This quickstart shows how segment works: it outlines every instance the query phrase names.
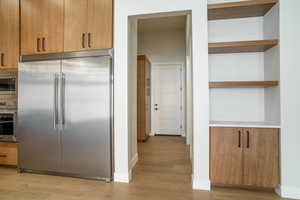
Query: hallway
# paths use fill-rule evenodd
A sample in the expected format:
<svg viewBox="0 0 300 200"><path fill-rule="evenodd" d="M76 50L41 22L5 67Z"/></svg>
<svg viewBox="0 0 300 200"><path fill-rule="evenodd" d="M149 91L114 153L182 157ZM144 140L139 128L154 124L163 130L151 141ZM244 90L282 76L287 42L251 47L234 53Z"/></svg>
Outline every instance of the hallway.
<svg viewBox="0 0 300 200"><path fill-rule="evenodd" d="M191 188L191 165L189 159L188 147L184 143L184 138L180 137L176 137L156 136L157 137L150 137L146 143L139 143L139 161L133 172L133 180L131 184L117 183L106 183L97 181L62 177L31 174L17 174L15 169L11 168L0 168L0 199L7 200L102 200L106 199L121 200L163 200L167 199L178 200L281 200L276 195L268 192L257 192L241 190L225 189L215 189L211 192L201 191L193 191Z"/></svg>

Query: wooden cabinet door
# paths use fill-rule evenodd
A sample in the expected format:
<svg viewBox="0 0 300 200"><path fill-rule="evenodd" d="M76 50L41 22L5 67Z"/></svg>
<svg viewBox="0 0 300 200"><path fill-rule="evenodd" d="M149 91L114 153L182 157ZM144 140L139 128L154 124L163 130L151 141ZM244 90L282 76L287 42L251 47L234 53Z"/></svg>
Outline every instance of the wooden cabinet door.
<svg viewBox="0 0 300 200"><path fill-rule="evenodd" d="M211 155L210 162L211 160L210 167L210 177L212 184L219 185L217 184L226 185L241 185L242 183L243 172L242 159L243 154L242 143L242 133L241 129L237 128L217 128L213 127L215 128L211 128L210 134L211 146L210 157Z"/></svg>
<svg viewBox="0 0 300 200"><path fill-rule="evenodd" d="M113 0L88 0L88 45L89 49L102 49L113 48Z"/></svg>
<svg viewBox="0 0 300 200"><path fill-rule="evenodd" d="M87 48L87 26L88 28L87 21L87 14L88 0L65 0L65 11L64 44L64 51L77 51L86 50ZM97 14L100 15L100 13Z"/></svg>
<svg viewBox="0 0 300 200"><path fill-rule="evenodd" d="M279 183L279 157L278 153L279 151L278 147L279 143L278 129L260 128L253 128L251 129L244 129L244 181L243 185L250 186L270 188L275 188Z"/></svg>
<svg viewBox="0 0 300 200"><path fill-rule="evenodd" d="M21 53L22 55L47 53L62 52L63 48L63 12L64 0L22 0L21 3Z"/></svg>
<svg viewBox="0 0 300 200"><path fill-rule="evenodd" d="M0 54L1 58L0 59L0 66L3 67L16 67L18 66L19 54L19 0L0 0Z"/></svg>
<svg viewBox="0 0 300 200"><path fill-rule="evenodd" d="M146 125L145 132L147 138L150 134L151 130L151 66L150 62L146 56L145 65L145 101L145 105L146 109L145 116L145 127Z"/></svg>
<svg viewBox="0 0 300 200"><path fill-rule="evenodd" d="M37 48L38 44L37 41L40 36L41 38L42 32L42 21L41 16L42 12L41 9L42 5L42 1L38 0L22 0L21 3L21 55L35 54L39 52Z"/></svg>
<svg viewBox="0 0 300 200"><path fill-rule="evenodd" d="M63 52L64 32L64 0L43 0L42 9L41 7L42 13L42 33L41 37L42 47L42 53L56 53Z"/></svg>
<svg viewBox="0 0 300 200"><path fill-rule="evenodd" d="M145 102L146 102L145 77L145 69L146 71L145 64L145 56L138 56L137 65L137 133L138 141L145 141L146 139L146 106Z"/></svg>
<svg viewBox="0 0 300 200"><path fill-rule="evenodd" d="M0 165L4 165L17 166L17 160L18 154L17 149L17 144L15 143L0 143Z"/></svg>

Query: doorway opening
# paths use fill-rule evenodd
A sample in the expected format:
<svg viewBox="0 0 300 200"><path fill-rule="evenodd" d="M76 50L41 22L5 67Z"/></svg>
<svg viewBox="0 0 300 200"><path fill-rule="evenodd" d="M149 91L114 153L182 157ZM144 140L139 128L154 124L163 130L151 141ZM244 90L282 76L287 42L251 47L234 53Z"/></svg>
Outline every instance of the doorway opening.
<svg viewBox="0 0 300 200"><path fill-rule="evenodd" d="M191 44L190 18L188 13L169 13L164 14L137 16L129 17L129 47L128 51L129 59L129 93L132 98L129 115L133 117L129 126L132 133L130 137L131 157L130 167L133 169L133 181L142 181L147 176L159 177L168 184L169 177L177 176L178 180L186 180L186 186L190 187L192 170L191 156L191 134L192 121L187 119L193 114L190 112L192 95L191 80ZM136 119L132 116L136 113Z"/></svg>

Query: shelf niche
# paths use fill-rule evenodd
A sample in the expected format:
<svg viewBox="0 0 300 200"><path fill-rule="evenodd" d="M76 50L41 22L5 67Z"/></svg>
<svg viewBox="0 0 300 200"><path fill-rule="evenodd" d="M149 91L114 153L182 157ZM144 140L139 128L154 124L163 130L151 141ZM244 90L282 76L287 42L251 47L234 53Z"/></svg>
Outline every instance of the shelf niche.
<svg viewBox="0 0 300 200"><path fill-rule="evenodd" d="M209 85L210 88L230 88L247 87L272 87L277 86L279 85L279 81L224 81L220 82L210 82Z"/></svg>
<svg viewBox="0 0 300 200"><path fill-rule="evenodd" d="M209 49L209 54L216 54L235 53L255 52L263 52L277 45L278 44L278 40L257 40L253 41L244 41L226 42L208 43Z"/></svg>
<svg viewBox="0 0 300 200"><path fill-rule="evenodd" d="M214 4L212 4L208 5L208 20L215 20L226 19L241 18L254 17L263 16L279 1L275 0L248 0L250 1L226 3Z"/></svg>

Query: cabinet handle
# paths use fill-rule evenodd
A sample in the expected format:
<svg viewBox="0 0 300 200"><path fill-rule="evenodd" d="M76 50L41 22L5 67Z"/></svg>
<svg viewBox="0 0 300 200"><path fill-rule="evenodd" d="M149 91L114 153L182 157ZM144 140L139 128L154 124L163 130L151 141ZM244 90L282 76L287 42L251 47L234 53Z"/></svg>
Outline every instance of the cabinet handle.
<svg viewBox="0 0 300 200"><path fill-rule="evenodd" d="M0 155L0 158L6 158L8 156L6 155Z"/></svg>
<svg viewBox="0 0 300 200"><path fill-rule="evenodd" d="M4 66L4 53L1 53L1 61L0 65L3 66Z"/></svg>
<svg viewBox="0 0 300 200"><path fill-rule="evenodd" d="M88 33L88 47L91 48L91 33Z"/></svg>
<svg viewBox="0 0 300 200"><path fill-rule="evenodd" d="M42 40L42 50L45 51L46 51L45 44L45 37L43 37Z"/></svg>
<svg viewBox="0 0 300 200"><path fill-rule="evenodd" d="M238 143L238 147L241 148L241 131L238 131L239 135Z"/></svg>
<svg viewBox="0 0 300 200"><path fill-rule="evenodd" d="M83 33L82 36L82 48L85 48L85 33Z"/></svg>
<svg viewBox="0 0 300 200"><path fill-rule="evenodd" d="M247 131L247 148L250 148L250 133L251 132Z"/></svg>
<svg viewBox="0 0 300 200"><path fill-rule="evenodd" d="M40 38L37 38L37 51L40 52Z"/></svg>

